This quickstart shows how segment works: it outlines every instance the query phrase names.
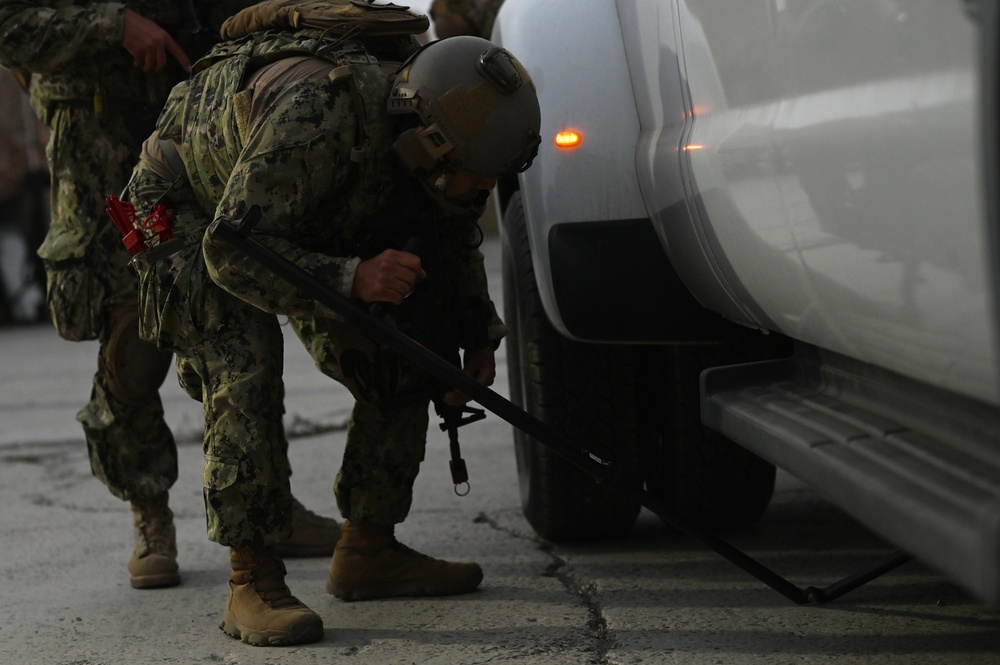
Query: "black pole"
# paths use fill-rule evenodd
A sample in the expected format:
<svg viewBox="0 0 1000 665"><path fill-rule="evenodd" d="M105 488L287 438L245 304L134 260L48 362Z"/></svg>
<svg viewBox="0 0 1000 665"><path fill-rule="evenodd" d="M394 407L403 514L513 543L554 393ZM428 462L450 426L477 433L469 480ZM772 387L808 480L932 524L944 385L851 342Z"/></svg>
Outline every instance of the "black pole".
<svg viewBox="0 0 1000 665"><path fill-rule="evenodd" d="M822 589L811 587L807 588L805 592L809 601L821 603L829 602L861 586L910 561L913 557L903 552L897 551L864 569L842 579Z"/></svg>

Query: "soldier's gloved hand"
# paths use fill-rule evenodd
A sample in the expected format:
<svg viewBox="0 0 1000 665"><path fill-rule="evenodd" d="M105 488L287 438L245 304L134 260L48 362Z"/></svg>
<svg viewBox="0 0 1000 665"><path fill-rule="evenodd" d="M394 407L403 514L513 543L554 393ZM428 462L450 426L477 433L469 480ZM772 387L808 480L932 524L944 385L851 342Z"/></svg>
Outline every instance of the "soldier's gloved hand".
<svg viewBox="0 0 1000 665"><path fill-rule="evenodd" d="M484 386L492 385L496 376L496 363L494 347L491 345L474 352L466 351L464 355L464 372ZM444 394L443 400L448 406L459 407L467 403L471 399L466 395L455 389Z"/></svg>
<svg viewBox="0 0 1000 665"><path fill-rule="evenodd" d="M154 22L130 9L125 9L123 16L123 34L122 45L134 58L135 67L147 73L164 71L168 56L172 56L187 73L191 68L191 62L183 50L167 31Z"/></svg>
<svg viewBox="0 0 1000 665"><path fill-rule="evenodd" d="M351 293L353 297L368 303L381 302L400 304L417 282L425 278L426 274L421 265L421 260L417 255L398 250L388 249L374 257L360 262L357 267Z"/></svg>

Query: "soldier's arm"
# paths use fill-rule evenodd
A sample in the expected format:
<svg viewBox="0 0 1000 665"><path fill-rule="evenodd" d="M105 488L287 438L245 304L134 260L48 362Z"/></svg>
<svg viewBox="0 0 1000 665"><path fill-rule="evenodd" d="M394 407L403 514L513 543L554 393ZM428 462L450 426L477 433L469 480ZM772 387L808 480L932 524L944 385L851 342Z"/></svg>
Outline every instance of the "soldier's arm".
<svg viewBox="0 0 1000 665"><path fill-rule="evenodd" d="M9 66L37 73L60 73L79 58L89 58L103 50L127 50L132 56L136 67L146 72L162 72L169 58L176 59L185 70L190 70L190 62L181 48L163 28L119 2L93 3L89 5L56 7L54 2L25 2L21 0L0 0L0 61Z"/></svg>
<svg viewBox="0 0 1000 665"><path fill-rule="evenodd" d="M176 60L185 71L190 71L191 63L185 52L167 31L153 21L146 18L131 9L125 9L123 16L123 30L122 45L133 57L135 67L147 73L161 72L165 69L169 58Z"/></svg>
<svg viewBox="0 0 1000 665"><path fill-rule="evenodd" d="M233 169L216 210L216 217L239 219L250 205L260 205L263 219L255 229L254 237L344 295L350 296L359 259L355 257L329 255L316 250L316 239L335 233L336 206L348 204L337 193L347 191L356 168L349 155L356 142L356 121L351 95L344 85L313 79L288 86L267 100L265 112L251 124L242 152ZM224 290L266 311L282 314L300 314L314 311L315 302L282 280L261 269L257 262L206 234L202 245L211 278Z"/></svg>
<svg viewBox="0 0 1000 665"><path fill-rule="evenodd" d="M116 2L96 3L86 6L69 5L56 8L56 2L38 2L19 0L0 0L0 63L37 73L59 73L80 57L92 58L96 51L122 49L124 4Z"/></svg>

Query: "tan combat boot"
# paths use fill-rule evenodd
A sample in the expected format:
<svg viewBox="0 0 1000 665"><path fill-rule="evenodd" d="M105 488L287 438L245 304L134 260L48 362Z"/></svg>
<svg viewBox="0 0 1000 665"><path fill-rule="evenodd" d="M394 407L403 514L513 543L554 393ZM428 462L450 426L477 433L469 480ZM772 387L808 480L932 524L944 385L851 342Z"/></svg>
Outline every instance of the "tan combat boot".
<svg viewBox="0 0 1000 665"><path fill-rule="evenodd" d="M127 565L131 586L135 588L153 588L175 586L181 582L177 562L176 538L172 512L168 506L168 494L165 493L153 499L131 502L135 540L135 548Z"/></svg>
<svg viewBox="0 0 1000 665"><path fill-rule="evenodd" d="M318 641L323 637L324 629L322 619L294 596L284 582L286 570L282 561L273 554L272 548L231 548L231 562L232 572L226 606L220 626L226 634L255 646L275 646L299 644Z"/></svg>
<svg viewBox="0 0 1000 665"><path fill-rule="evenodd" d="M282 558L319 557L331 556L340 536L340 526L336 520L318 515L306 508L303 504L293 497L292 504L292 532L290 538L274 546L274 553Z"/></svg>
<svg viewBox="0 0 1000 665"><path fill-rule="evenodd" d="M346 520L342 528L341 538L332 557L330 573L326 586L328 592L345 601L362 600L397 596L431 596L461 594L472 591L481 583L483 576L480 566L473 562L451 562L435 559L412 550L396 540L393 525L362 524Z"/></svg>

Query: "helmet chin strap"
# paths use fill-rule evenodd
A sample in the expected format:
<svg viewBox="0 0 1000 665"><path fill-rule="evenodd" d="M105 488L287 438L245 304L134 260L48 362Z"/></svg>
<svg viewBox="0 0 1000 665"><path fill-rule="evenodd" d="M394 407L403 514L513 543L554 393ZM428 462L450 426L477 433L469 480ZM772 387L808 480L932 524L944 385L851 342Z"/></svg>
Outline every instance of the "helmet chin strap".
<svg viewBox="0 0 1000 665"><path fill-rule="evenodd" d="M450 174L447 168L443 168L437 175L438 176L428 179L431 189L438 192L443 192L446 190Z"/></svg>
<svg viewBox="0 0 1000 665"><path fill-rule="evenodd" d="M422 188L437 206L452 214L467 213L470 207L447 199L444 195L452 170L442 157L431 155L423 142L419 140L417 133L421 128L403 131L393 145L393 149L407 173L421 184Z"/></svg>
<svg viewBox="0 0 1000 665"><path fill-rule="evenodd" d="M431 175L423 177L411 173L435 205L444 212L451 215L465 215L485 205L489 195L488 191L478 190L476 194L467 200L458 201L447 198L445 192L452 171L445 163Z"/></svg>

